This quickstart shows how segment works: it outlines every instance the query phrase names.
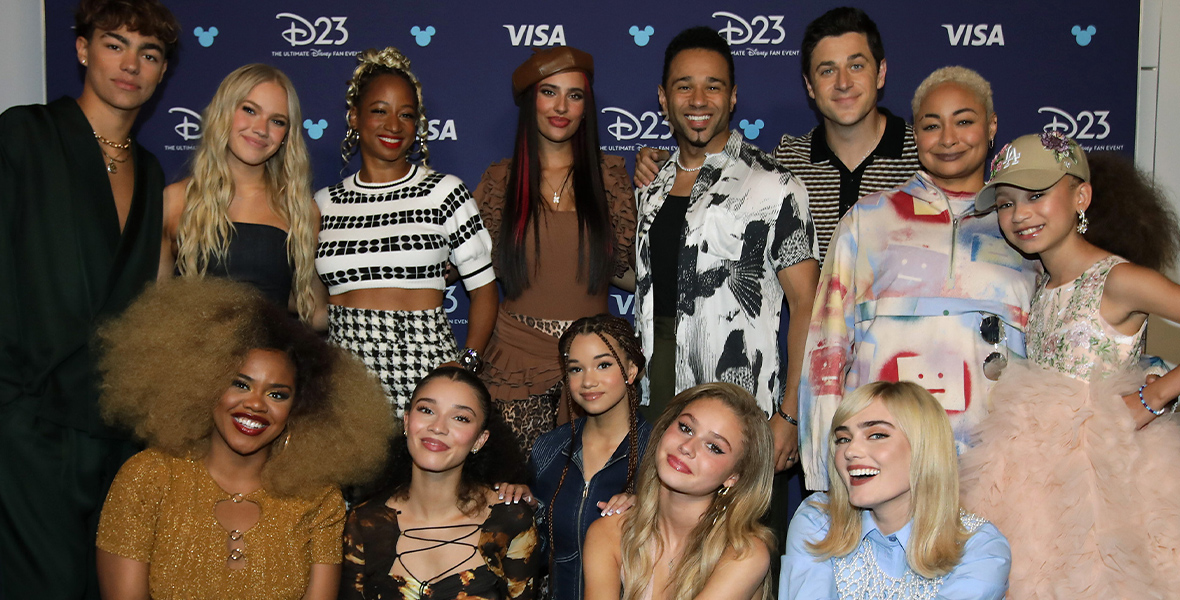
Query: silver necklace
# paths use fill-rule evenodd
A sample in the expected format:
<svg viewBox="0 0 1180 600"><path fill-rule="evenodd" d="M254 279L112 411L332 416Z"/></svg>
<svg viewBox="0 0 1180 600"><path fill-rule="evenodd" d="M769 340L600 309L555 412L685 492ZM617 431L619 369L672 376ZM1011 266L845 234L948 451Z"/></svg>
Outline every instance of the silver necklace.
<svg viewBox="0 0 1180 600"><path fill-rule="evenodd" d="M678 154L676 158L676 166L681 170L685 172L696 172L702 169L705 163L704 162L696 167L692 168L688 168L683 165L680 161L680 155ZM709 157L719 155L724 153L706 153L705 158L706 162Z"/></svg>
<svg viewBox="0 0 1180 600"><path fill-rule="evenodd" d="M562 181L561 187L555 190L552 197L552 201L555 205L559 203L561 196L572 173L573 166L571 165Z"/></svg>

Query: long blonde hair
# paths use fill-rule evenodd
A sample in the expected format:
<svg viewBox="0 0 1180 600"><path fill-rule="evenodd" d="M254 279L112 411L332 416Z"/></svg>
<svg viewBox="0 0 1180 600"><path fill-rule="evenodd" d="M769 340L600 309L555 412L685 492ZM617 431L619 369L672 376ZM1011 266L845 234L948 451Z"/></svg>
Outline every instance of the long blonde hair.
<svg viewBox="0 0 1180 600"><path fill-rule="evenodd" d="M235 194L235 185L228 165L229 141L234 115L241 103L257 85L267 82L276 83L286 91L289 124L286 137L276 153L264 165L269 209L289 227L286 247L289 260L294 266L293 286L298 314L303 321L310 321L314 308L313 282L317 276L314 261L319 228L310 187L310 159L303 136L300 104L295 88L287 76L277 68L263 64L248 64L233 71L224 79L202 116L204 132L191 164L191 177L185 188L185 203L177 233L177 270L182 276L203 277L213 258L225 260L234 227L228 215L229 206Z"/></svg>
<svg viewBox="0 0 1180 600"><path fill-rule="evenodd" d="M847 486L835 467L837 450L835 430L875 401L882 402L908 440L911 448L910 476L911 501L909 517L914 524L906 552L907 561L911 569L923 577L932 578L947 574L960 562L964 544L971 534L962 527L960 515L958 460L950 422L942 406L927 390L912 382L890 382L880 381L862 386L844 397L834 415L828 438L829 501L821 506L832 520L829 532L822 541L808 544L809 550L822 559L847 555L857 547L862 537L862 510L851 505Z"/></svg>
<svg viewBox="0 0 1180 600"><path fill-rule="evenodd" d="M731 547L738 556L743 556L761 542L769 549L774 547L775 537L759 520L769 507L773 475L774 442L766 417L753 397L744 389L729 383L709 383L690 388L674 397L654 426L653 436L662 436L689 404L701 399L717 399L730 408L741 423L744 451L735 468L740 478L724 496L715 495L708 509L685 541L683 552L671 575L670 582L672 598L692 598L702 590L725 551ZM652 578L654 556L663 544L658 522L661 483L657 475L658 452L649 447L639 467L635 507L626 513L622 525L623 600L641 599ZM769 572L765 578L758 597L770 599Z"/></svg>

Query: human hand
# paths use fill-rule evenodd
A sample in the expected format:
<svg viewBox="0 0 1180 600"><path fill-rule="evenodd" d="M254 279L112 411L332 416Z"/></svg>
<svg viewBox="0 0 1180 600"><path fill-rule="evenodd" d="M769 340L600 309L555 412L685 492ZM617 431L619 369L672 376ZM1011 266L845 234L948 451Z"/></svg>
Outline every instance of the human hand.
<svg viewBox="0 0 1180 600"><path fill-rule="evenodd" d="M493 487L498 493L498 497L505 504L516 504L523 499L527 505L533 508L537 507L538 503L531 493L530 489L527 485L519 484L500 483Z"/></svg>
<svg viewBox="0 0 1180 600"><path fill-rule="evenodd" d="M636 155L635 162L635 169L634 182L637 187L645 187L653 182L662 164L668 160L671 155L668 151L645 147L641 147Z"/></svg>
<svg viewBox="0 0 1180 600"><path fill-rule="evenodd" d="M609 516L613 514L621 514L635 505L635 494L620 493L613 496L607 501L597 503L597 507L602 511L600 516Z"/></svg>
<svg viewBox="0 0 1180 600"><path fill-rule="evenodd" d="M798 464L799 456L799 449L798 428L784 419L776 412L771 418L769 422L774 439L775 453L775 473L779 473Z"/></svg>

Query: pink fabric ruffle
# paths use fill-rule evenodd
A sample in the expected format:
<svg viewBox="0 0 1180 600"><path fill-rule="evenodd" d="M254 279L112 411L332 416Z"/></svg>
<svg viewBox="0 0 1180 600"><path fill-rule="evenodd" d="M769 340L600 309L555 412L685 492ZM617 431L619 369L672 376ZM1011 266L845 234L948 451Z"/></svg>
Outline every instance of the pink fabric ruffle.
<svg viewBox="0 0 1180 600"><path fill-rule="evenodd" d="M979 426L976 446L962 455L962 501L967 509L993 522L1009 540L1013 554L1009 599L1058 598L1132 599L1180 598L1180 421L1169 413L1136 432L1131 415L1120 396L1135 391L1143 381L1143 372L1126 373L1090 384L1034 365L1011 364L990 394L990 413Z"/></svg>

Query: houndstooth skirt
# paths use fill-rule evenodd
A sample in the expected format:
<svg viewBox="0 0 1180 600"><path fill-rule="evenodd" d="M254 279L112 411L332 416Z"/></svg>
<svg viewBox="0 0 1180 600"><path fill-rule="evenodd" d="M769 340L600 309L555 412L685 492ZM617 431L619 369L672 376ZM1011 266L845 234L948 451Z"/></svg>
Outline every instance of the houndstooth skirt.
<svg viewBox="0 0 1180 600"><path fill-rule="evenodd" d="M457 348L451 327L442 308L423 311L391 311L351 308L329 305L329 337L331 342L354 353L378 376L386 394L395 408L397 417L401 418L419 380L431 370L444 363L456 360Z"/></svg>

